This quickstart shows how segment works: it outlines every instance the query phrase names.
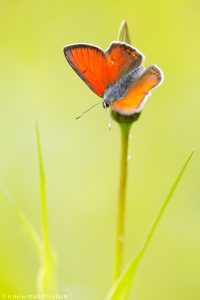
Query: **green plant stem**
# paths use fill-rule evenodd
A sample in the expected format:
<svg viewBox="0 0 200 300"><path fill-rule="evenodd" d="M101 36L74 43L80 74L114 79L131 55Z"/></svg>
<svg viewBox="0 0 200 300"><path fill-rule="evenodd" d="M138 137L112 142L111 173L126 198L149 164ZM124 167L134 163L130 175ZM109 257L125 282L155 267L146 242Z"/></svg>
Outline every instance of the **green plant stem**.
<svg viewBox="0 0 200 300"><path fill-rule="evenodd" d="M121 158L120 173L119 194L118 198L117 217L116 232L115 243L115 247L114 270L114 281L116 281L120 275L123 261L124 236L124 229L125 209L126 191L127 177L128 155L128 150L129 138L130 128L131 124L127 123L122 123L120 124L121 134Z"/></svg>
<svg viewBox="0 0 200 300"><path fill-rule="evenodd" d="M127 300L130 292L137 269L138 266L147 250L149 245L161 219L162 218L165 211L177 188L178 184L179 184L186 169L196 149L194 149L189 155L186 160L182 167L169 191L169 192L154 221L150 229L148 234L136 256L135 256L131 259L121 275L120 276L117 281L115 281L106 299L109 300Z"/></svg>

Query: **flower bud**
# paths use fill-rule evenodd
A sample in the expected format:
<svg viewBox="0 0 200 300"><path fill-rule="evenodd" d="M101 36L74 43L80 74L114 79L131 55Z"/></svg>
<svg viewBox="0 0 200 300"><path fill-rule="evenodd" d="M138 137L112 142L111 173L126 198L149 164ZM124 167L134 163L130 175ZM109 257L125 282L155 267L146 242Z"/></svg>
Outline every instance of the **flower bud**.
<svg viewBox="0 0 200 300"><path fill-rule="evenodd" d="M127 42L125 43L131 44L130 34L129 33L128 26L126 20L123 20L120 26L118 34L118 40L122 42Z"/></svg>

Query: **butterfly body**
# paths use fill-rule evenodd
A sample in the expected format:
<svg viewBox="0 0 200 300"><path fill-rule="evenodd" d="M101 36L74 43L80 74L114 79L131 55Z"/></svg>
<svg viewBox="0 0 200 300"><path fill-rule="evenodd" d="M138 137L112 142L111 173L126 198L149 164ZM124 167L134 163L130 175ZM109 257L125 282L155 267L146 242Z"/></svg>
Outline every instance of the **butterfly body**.
<svg viewBox="0 0 200 300"><path fill-rule="evenodd" d="M127 95L129 90L139 77L142 73L144 70L144 68L142 67L138 67L140 68L134 69L127 74L126 74L113 84L112 84L107 87L105 92L103 98L107 103L111 104L122 99Z"/></svg>
<svg viewBox="0 0 200 300"><path fill-rule="evenodd" d="M111 109L125 115L129 115L140 111L150 93L150 91L162 82L163 76L162 71L155 65L150 66L148 69L144 70L143 63L144 57L142 53L128 44L119 42L113 42L105 52L101 48L88 44L75 44L64 47L64 53L66 58L70 65L74 70L93 92L102 98L102 103L104 108L111 107Z"/></svg>

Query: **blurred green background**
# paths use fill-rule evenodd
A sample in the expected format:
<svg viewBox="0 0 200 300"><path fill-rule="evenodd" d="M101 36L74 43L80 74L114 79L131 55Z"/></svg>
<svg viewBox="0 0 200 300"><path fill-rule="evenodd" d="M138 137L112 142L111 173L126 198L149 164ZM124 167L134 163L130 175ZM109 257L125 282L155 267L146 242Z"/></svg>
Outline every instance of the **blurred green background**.
<svg viewBox="0 0 200 300"><path fill-rule="evenodd" d="M200 42L199 38L200 18L200 2L196 0L142 1L94 1L90 0L80 1L16 0L6 1L0 0L0 28L0 181L9 189L16 199L18 206L23 210L39 232L41 231L38 185L38 164L35 131L35 119L39 118L42 147L47 181L47 191L49 226L51 238L57 254L59 273L68 288L71 299L78 300L99 300L104 298L111 284L113 261L116 203L118 187L120 143L118 126L113 121L111 133L107 129L106 114L99 106L79 121L73 119L83 110L99 100L67 64L62 51L64 45L79 42L86 42L98 45L104 49L116 38L119 25L123 19L127 19L133 43L146 57L145 66L155 63L162 68L165 75L164 84L155 91L146 104L140 119L133 127L130 153L132 157L130 161L126 213L126 246L125 257L126 261L136 253L146 234L173 180L190 150L200 146L200 93L199 88ZM200 157L197 151L155 235L138 271L131 300L163 300L174 299L179 300L200 299L199 279L200 275L200 209L199 192ZM27 294L36 292L36 278L40 264L30 241L24 233L2 192L0 192L0 294L15 293Z"/></svg>

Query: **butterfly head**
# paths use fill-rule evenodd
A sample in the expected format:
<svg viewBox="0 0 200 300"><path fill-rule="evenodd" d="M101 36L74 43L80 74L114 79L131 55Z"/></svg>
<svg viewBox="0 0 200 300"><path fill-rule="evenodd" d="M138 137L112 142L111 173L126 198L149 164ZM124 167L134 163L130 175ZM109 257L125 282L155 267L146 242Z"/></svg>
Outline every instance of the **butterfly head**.
<svg viewBox="0 0 200 300"><path fill-rule="evenodd" d="M104 109L108 108L110 105L108 101L107 100L103 100L102 105Z"/></svg>

